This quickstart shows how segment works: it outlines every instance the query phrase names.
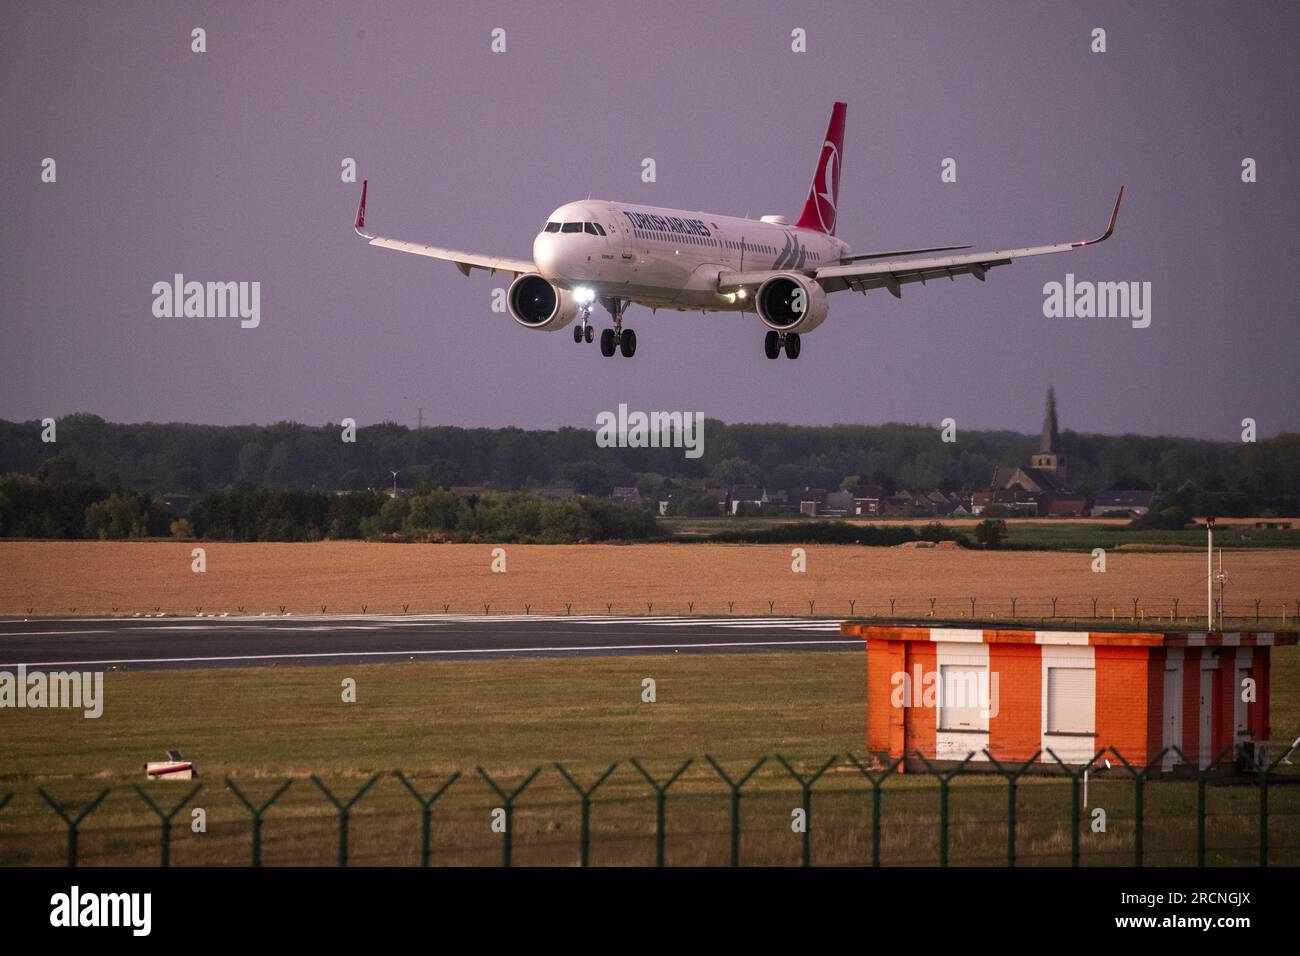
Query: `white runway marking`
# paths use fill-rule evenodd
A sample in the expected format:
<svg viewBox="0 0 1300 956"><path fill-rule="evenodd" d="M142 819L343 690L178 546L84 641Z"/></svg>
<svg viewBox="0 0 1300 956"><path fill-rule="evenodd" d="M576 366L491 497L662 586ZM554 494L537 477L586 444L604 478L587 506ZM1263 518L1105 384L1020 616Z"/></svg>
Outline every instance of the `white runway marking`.
<svg viewBox="0 0 1300 956"><path fill-rule="evenodd" d="M422 628L434 625L533 622L560 622L601 625L629 625L667 627L715 627L745 629L779 628L792 630L838 632L841 621L801 617L737 617L731 618L574 615L402 615L260 616L168 618L169 623L141 623L112 628L0 632L0 638L167 632L208 630L215 626L239 630L264 630L270 632L312 632L384 630L395 627ZM100 618L96 619L76 619L78 623L102 621L127 622L137 619Z"/></svg>
<svg viewBox="0 0 1300 956"><path fill-rule="evenodd" d="M626 645L593 645L458 649L427 649L396 651L353 651L163 658L80 660L34 662L24 664L27 669L95 665L119 665L173 663L200 663L248 661L328 659L337 658L446 656L465 654L509 654L583 652L599 651L720 649L725 648L827 645L842 646L850 642L846 640L824 641L775 641L764 641L650 644ZM15 663L0 667L18 667Z"/></svg>

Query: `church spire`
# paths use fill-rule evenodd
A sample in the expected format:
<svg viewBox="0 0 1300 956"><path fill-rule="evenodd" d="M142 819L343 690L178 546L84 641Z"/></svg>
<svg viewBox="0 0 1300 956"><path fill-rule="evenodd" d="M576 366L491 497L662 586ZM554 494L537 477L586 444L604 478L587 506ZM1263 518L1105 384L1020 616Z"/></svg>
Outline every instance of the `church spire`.
<svg viewBox="0 0 1300 956"><path fill-rule="evenodd" d="M1061 450L1061 443L1059 431L1054 387L1049 385L1047 393L1047 404L1039 452L1059 455Z"/></svg>

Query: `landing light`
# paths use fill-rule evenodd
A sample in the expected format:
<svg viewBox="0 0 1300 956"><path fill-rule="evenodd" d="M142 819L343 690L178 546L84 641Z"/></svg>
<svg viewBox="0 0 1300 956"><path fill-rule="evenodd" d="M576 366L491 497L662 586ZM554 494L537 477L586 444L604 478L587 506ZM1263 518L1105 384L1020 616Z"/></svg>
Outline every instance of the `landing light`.
<svg viewBox="0 0 1300 956"><path fill-rule="evenodd" d="M747 295L746 290L740 289L736 294L738 298L742 300L746 299Z"/></svg>
<svg viewBox="0 0 1300 956"><path fill-rule="evenodd" d="M574 290L574 296L576 301L580 304L589 304L595 299L595 291L586 287L581 287Z"/></svg>

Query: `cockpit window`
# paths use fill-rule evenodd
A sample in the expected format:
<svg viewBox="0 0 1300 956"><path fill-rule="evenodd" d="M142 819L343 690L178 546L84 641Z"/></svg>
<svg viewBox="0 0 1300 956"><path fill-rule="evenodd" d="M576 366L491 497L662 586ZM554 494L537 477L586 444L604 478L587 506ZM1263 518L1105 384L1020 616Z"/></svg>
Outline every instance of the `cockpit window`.
<svg viewBox="0 0 1300 956"><path fill-rule="evenodd" d="M586 222L588 223L584 223L584 232L591 235L598 235L595 224L590 222Z"/></svg>
<svg viewBox="0 0 1300 956"><path fill-rule="evenodd" d="M579 233L583 231L583 224L580 222L565 222L561 228L561 233Z"/></svg>
<svg viewBox="0 0 1300 956"><path fill-rule="evenodd" d="M606 232L599 223L594 223L594 228L597 234L601 236L605 236Z"/></svg>
<svg viewBox="0 0 1300 956"><path fill-rule="evenodd" d="M556 221L551 221L546 224L544 231L548 233L552 233L559 232L561 227L560 223Z"/></svg>

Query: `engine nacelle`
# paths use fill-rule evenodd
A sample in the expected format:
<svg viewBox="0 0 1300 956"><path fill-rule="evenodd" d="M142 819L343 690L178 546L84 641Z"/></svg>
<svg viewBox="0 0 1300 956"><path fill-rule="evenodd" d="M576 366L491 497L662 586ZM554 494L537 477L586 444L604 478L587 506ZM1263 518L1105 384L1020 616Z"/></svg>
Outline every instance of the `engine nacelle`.
<svg viewBox="0 0 1300 956"><path fill-rule="evenodd" d="M507 295L507 307L513 319L522 326L532 329L552 331L561 329L573 321L579 313L579 306L571 292L556 286L537 273L519 275L510 286Z"/></svg>
<svg viewBox="0 0 1300 956"><path fill-rule="evenodd" d="M802 333L814 329L824 321L828 312L828 302L824 291L817 282L799 274L782 274L767 279L758 289L754 299L755 309L761 320L767 327L775 331Z"/></svg>

